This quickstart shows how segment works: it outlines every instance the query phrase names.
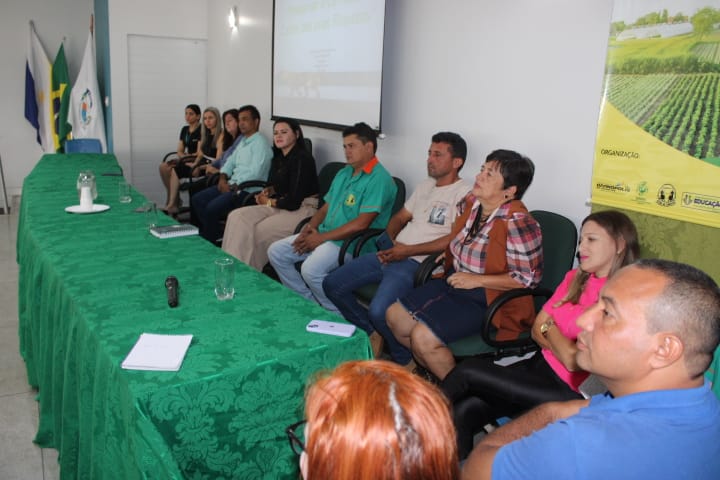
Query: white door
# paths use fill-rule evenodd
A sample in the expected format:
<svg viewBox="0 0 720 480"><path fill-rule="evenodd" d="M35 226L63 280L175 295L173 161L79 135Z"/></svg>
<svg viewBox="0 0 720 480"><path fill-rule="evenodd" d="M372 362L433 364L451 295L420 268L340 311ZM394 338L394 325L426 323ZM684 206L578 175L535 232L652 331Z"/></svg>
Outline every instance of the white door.
<svg viewBox="0 0 720 480"><path fill-rule="evenodd" d="M165 205L165 190L158 174L158 166L165 154L176 149L180 131L184 124L184 110L186 105L194 103L205 109L207 98L206 40L157 37L139 35L128 35L128 65L130 113L130 128L132 184L147 197L160 205Z"/></svg>

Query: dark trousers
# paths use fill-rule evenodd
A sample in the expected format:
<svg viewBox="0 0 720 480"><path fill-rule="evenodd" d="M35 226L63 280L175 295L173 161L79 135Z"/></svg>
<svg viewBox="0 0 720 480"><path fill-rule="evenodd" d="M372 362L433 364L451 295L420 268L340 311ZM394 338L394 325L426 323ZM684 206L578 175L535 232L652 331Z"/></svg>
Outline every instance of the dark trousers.
<svg viewBox="0 0 720 480"><path fill-rule="evenodd" d="M551 401L560 401L583 398L580 394L571 389L565 382L556 375L541 353L537 352L529 359L504 367L495 364L493 358L474 357L461 362L451 371L441 384L441 388L453 404L453 415L457 433L459 453L461 459L466 457L472 449L474 436L486 425L501 417L516 415L543 403Z"/></svg>
<svg viewBox="0 0 720 480"><path fill-rule="evenodd" d="M193 196L192 209L198 222L201 236L211 242L214 242L222 237L224 227L221 223L226 218L230 211L243 205L246 198L252 194L245 191L236 192L232 191L224 193L220 192L217 186L212 186L201 191ZM255 204L254 200L251 200L249 204Z"/></svg>

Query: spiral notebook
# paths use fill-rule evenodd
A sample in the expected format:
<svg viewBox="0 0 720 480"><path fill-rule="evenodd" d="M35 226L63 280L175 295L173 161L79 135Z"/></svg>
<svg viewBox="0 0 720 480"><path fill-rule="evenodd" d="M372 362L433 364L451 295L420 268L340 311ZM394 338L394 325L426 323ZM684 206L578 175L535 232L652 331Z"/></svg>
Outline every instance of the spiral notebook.
<svg viewBox="0 0 720 480"><path fill-rule="evenodd" d="M196 226L188 224L175 224L177 225L158 226L150 228L151 234L159 238L170 238L194 235L198 235L199 231Z"/></svg>

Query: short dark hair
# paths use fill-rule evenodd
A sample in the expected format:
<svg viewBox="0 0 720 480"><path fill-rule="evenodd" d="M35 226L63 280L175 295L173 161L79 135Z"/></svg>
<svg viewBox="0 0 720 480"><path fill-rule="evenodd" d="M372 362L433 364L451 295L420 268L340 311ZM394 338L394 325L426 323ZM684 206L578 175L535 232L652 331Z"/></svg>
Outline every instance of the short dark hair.
<svg viewBox="0 0 720 480"><path fill-rule="evenodd" d="M343 130L342 134L343 138L352 135L357 135L360 140L363 144L370 142L373 144L373 152L377 152L377 132L374 130L367 124L363 122L361 122L348 127Z"/></svg>
<svg viewBox="0 0 720 480"><path fill-rule="evenodd" d="M438 132L432 136L431 141L434 143L444 143L449 146L450 152L453 157L462 159L462 164L457 170L460 171L464 165L467 155L467 146L466 142L459 134L452 132Z"/></svg>
<svg viewBox="0 0 720 480"><path fill-rule="evenodd" d="M647 326L650 334L662 331L671 331L679 336L684 346L684 359L689 373L693 378L702 375L712 362L714 353L720 342L720 290L717 284L709 275L698 269L689 265L662 259L643 259L633 264L641 269L656 271L667 278L668 282L662 292L646 309Z"/></svg>
<svg viewBox="0 0 720 480"><path fill-rule="evenodd" d="M498 162L499 170L504 180L504 189L514 186L516 187L515 199L520 200L532 182L534 175L535 166L529 158L511 150L498 149L490 153L486 158L486 163L493 161Z"/></svg>
<svg viewBox="0 0 720 480"><path fill-rule="evenodd" d="M185 109L191 109L196 115L200 115L201 114L201 110L198 104L190 104L186 106Z"/></svg>
<svg viewBox="0 0 720 480"><path fill-rule="evenodd" d="M260 113L257 108L253 105L245 105L238 108L238 115L242 112L246 111L250 112L252 119L257 120L259 121L261 118Z"/></svg>

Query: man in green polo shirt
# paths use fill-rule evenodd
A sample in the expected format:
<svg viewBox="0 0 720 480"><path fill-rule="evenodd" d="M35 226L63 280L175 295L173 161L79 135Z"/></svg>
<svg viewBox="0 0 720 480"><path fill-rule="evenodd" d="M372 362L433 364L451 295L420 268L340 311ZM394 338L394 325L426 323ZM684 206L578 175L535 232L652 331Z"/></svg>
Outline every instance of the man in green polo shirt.
<svg viewBox="0 0 720 480"><path fill-rule="evenodd" d="M385 228L391 216L397 188L391 176L379 162L375 154L377 147L377 134L366 123L359 123L343 130L343 148L348 165L337 174L324 198L325 204L316 213L300 233L275 242L268 249L269 260L283 284L309 299L314 300L327 309L339 314L338 310L323 292L322 281L328 273L338 267L338 256L343 240L367 228ZM303 261L300 273L296 270L295 263Z"/></svg>

